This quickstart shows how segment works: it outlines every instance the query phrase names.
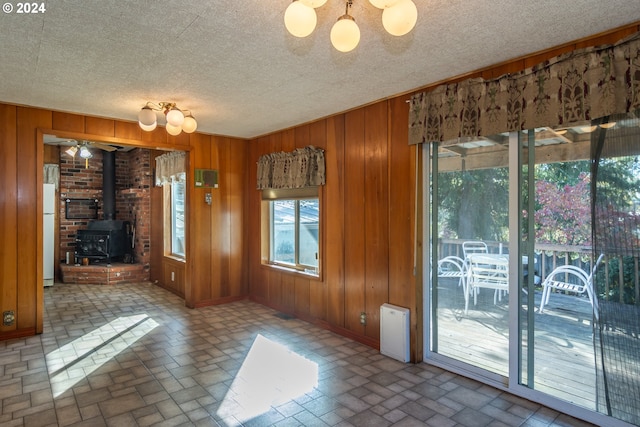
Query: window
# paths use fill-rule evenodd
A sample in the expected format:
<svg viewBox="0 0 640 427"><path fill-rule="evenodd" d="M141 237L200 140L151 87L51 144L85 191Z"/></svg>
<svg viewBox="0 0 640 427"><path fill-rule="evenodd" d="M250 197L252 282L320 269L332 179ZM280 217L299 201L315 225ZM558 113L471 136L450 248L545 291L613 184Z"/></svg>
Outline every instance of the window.
<svg viewBox="0 0 640 427"><path fill-rule="evenodd" d="M310 189L297 190L264 190L263 195L263 263L291 269L314 275L319 275L319 260L320 246L319 232L320 218L319 201L316 187Z"/></svg>
<svg viewBox="0 0 640 427"><path fill-rule="evenodd" d="M176 180L164 184L165 208L165 215L164 220L166 233L165 234L165 254L185 258L185 196L186 192L185 183L186 173L179 173Z"/></svg>

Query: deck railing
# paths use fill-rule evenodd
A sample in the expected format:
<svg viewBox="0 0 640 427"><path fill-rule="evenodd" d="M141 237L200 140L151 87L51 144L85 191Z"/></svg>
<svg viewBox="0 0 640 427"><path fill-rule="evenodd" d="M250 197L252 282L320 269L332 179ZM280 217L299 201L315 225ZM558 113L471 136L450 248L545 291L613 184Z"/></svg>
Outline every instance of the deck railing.
<svg viewBox="0 0 640 427"><path fill-rule="evenodd" d="M606 253L598 270L597 291L599 298L630 304L640 305L640 258L636 256L608 255ZM562 265L575 265L590 273L593 264L592 253L592 248L587 246L579 246L548 244L535 244L535 272L542 282L555 267ZM453 255L463 258L462 243L467 240L453 239L440 239L438 246L438 257L442 258L449 255ZM508 253L508 246L506 242L484 241L487 245L490 253Z"/></svg>

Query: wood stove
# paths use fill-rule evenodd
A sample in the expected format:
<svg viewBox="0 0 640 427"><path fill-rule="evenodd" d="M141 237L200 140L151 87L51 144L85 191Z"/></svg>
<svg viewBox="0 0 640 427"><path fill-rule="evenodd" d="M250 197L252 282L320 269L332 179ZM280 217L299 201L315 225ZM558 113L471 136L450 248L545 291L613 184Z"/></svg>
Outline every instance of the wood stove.
<svg viewBox="0 0 640 427"><path fill-rule="evenodd" d="M125 256L130 255L130 223L127 221L113 220L91 221L86 230L78 230L76 237L76 259L86 258L94 260L105 260L109 264L113 259L124 260Z"/></svg>

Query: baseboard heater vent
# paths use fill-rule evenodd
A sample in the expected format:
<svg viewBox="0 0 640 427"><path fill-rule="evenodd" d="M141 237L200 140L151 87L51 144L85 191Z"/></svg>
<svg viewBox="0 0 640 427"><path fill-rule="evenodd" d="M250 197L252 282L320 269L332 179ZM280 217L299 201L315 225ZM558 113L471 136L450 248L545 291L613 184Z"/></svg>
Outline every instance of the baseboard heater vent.
<svg viewBox="0 0 640 427"><path fill-rule="evenodd" d="M410 311L409 309L385 303L380 308L380 353L403 362L410 362L410 344L409 337Z"/></svg>

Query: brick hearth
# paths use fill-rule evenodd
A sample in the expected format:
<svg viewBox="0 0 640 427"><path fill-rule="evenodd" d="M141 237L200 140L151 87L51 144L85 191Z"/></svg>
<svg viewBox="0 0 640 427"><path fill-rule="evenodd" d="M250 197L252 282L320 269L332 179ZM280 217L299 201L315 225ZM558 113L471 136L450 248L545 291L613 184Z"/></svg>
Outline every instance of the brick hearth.
<svg viewBox="0 0 640 427"><path fill-rule="evenodd" d="M149 273L142 264L113 263L109 265L105 263L94 263L96 264L84 265L60 264L61 277L62 283L113 285L117 284L143 282L148 280Z"/></svg>

